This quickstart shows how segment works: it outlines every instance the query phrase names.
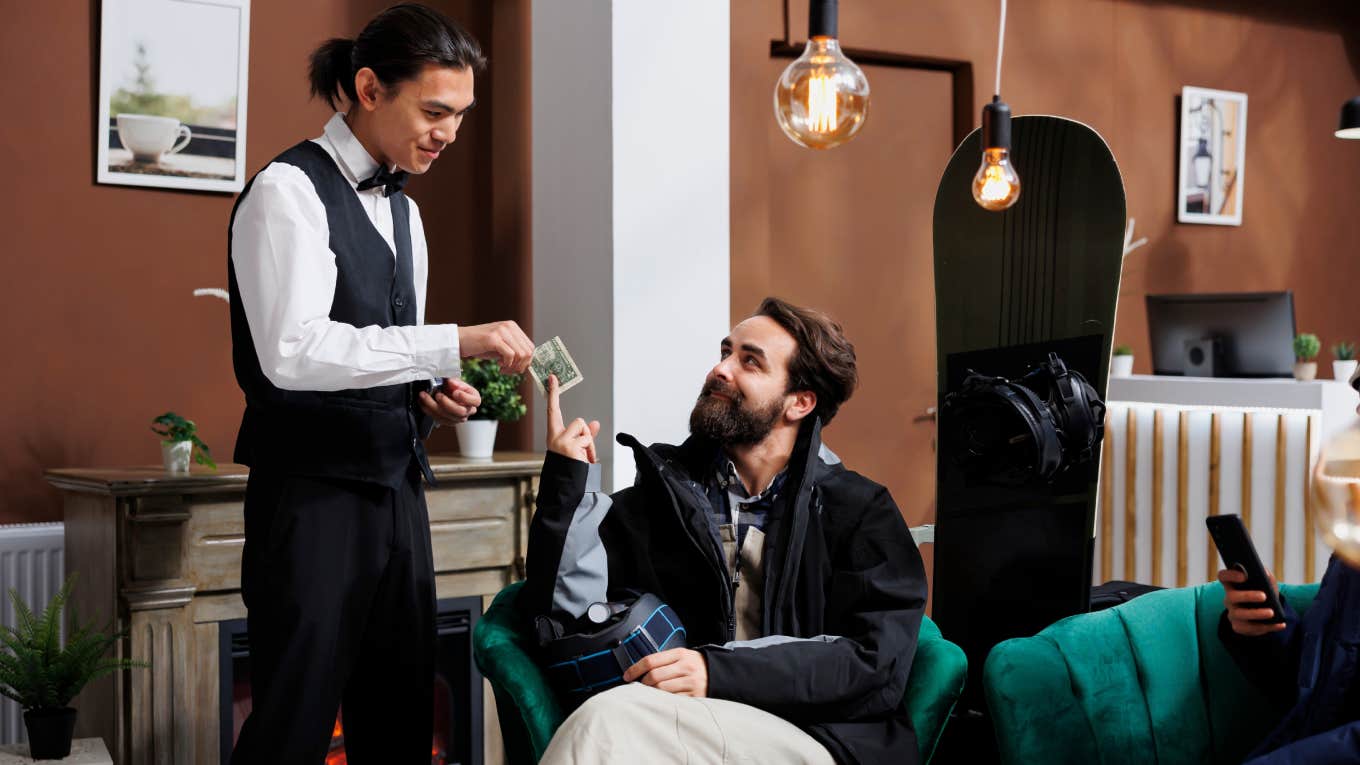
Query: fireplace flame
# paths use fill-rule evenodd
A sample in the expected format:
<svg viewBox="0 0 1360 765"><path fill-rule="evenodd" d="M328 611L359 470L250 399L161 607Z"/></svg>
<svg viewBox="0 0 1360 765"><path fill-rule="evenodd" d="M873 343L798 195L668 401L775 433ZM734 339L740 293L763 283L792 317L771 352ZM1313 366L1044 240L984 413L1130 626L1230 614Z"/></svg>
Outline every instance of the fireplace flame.
<svg viewBox="0 0 1360 765"><path fill-rule="evenodd" d="M332 737L328 753L324 761L325 765L347 765L347 758L344 747L344 738L342 718L338 714L333 728ZM436 732L431 751L431 765L448 765L448 753L440 743L440 734Z"/></svg>

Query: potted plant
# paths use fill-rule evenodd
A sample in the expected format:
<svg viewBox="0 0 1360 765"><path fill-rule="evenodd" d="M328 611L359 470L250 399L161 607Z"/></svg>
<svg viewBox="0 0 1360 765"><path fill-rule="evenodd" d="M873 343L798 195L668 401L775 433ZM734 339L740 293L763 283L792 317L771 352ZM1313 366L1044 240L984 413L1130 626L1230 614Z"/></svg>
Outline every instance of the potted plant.
<svg viewBox="0 0 1360 765"><path fill-rule="evenodd" d="M1132 348L1123 344L1115 346L1111 362L1110 375L1116 377L1126 377L1131 376L1134 358Z"/></svg>
<svg viewBox="0 0 1360 765"><path fill-rule="evenodd" d="M16 627L0 626L0 694L18 702L23 707L31 757L37 760L69 757L77 711L69 705L87 683L99 677L128 668L150 666L145 662L106 657L108 650L126 636L125 632L109 634L108 625L100 631L71 617L64 646L60 638L64 609L75 581L71 576L40 615L35 615L12 587L9 592L14 608Z"/></svg>
<svg viewBox="0 0 1360 765"><path fill-rule="evenodd" d="M208 446L198 437L195 423L172 412L167 412L153 420L152 430L163 438L162 447L163 464L167 473L174 474L188 474L190 457L193 452L195 462L215 470L216 465L211 456Z"/></svg>
<svg viewBox="0 0 1360 765"><path fill-rule="evenodd" d="M1357 369L1356 346L1353 342L1343 341L1332 346L1334 379L1343 382L1348 382Z"/></svg>
<svg viewBox="0 0 1360 765"><path fill-rule="evenodd" d="M1320 340L1315 334L1304 333L1294 337L1293 348L1296 359L1296 363L1294 367L1295 380L1308 381L1315 379L1316 375L1316 358L1321 348Z"/></svg>
<svg viewBox="0 0 1360 765"><path fill-rule="evenodd" d="M523 375L503 374L496 363L488 360L467 359L462 362L462 376L464 381L478 390L481 396L481 403L472 418L455 426L461 454L467 458L488 459L492 456L499 421L515 422L526 414L527 408L518 390Z"/></svg>

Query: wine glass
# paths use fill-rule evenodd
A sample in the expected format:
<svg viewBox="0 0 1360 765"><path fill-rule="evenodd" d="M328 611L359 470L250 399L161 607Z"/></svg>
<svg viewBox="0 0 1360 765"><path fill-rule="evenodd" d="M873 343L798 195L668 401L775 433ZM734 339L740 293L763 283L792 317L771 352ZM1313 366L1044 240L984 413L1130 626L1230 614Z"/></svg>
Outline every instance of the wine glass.
<svg viewBox="0 0 1360 765"><path fill-rule="evenodd" d="M1360 425L1341 432L1325 446L1313 470L1312 483L1313 517L1318 530L1340 559L1355 568L1360 568Z"/></svg>

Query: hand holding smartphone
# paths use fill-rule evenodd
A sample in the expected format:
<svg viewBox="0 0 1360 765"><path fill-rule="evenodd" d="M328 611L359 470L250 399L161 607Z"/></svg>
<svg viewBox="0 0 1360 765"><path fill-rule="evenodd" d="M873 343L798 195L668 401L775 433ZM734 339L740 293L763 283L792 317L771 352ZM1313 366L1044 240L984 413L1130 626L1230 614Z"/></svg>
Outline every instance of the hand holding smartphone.
<svg viewBox="0 0 1360 765"><path fill-rule="evenodd" d="M1225 602L1234 631L1247 635L1259 635L1284 629L1284 612L1274 581L1263 565L1245 526L1237 514L1223 514L1206 518L1206 525L1227 569L1239 571L1245 577L1220 578L1225 586Z"/></svg>

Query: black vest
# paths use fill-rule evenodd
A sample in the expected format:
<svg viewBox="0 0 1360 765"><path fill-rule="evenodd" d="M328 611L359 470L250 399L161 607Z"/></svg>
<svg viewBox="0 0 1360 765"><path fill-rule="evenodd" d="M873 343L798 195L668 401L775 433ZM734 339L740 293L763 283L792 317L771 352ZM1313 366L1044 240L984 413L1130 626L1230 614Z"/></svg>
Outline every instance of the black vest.
<svg viewBox="0 0 1360 765"><path fill-rule="evenodd" d="M433 484L422 442L433 424L416 403L416 392L430 387L426 382L327 392L283 390L273 385L262 372L241 299L231 255L231 229L229 224L228 276L235 376L247 400L233 460L252 468L306 476L349 479L398 487L414 463ZM337 277L329 319L354 326L408 326L417 324L409 219L409 202L400 191L390 197L397 257L373 225L350 184L329 154L313 141L303 141L272 161L297 166L311 181L327 213L330 249L335 255ZM230 221L253 184L253 177L235 203Z"/></svg>

